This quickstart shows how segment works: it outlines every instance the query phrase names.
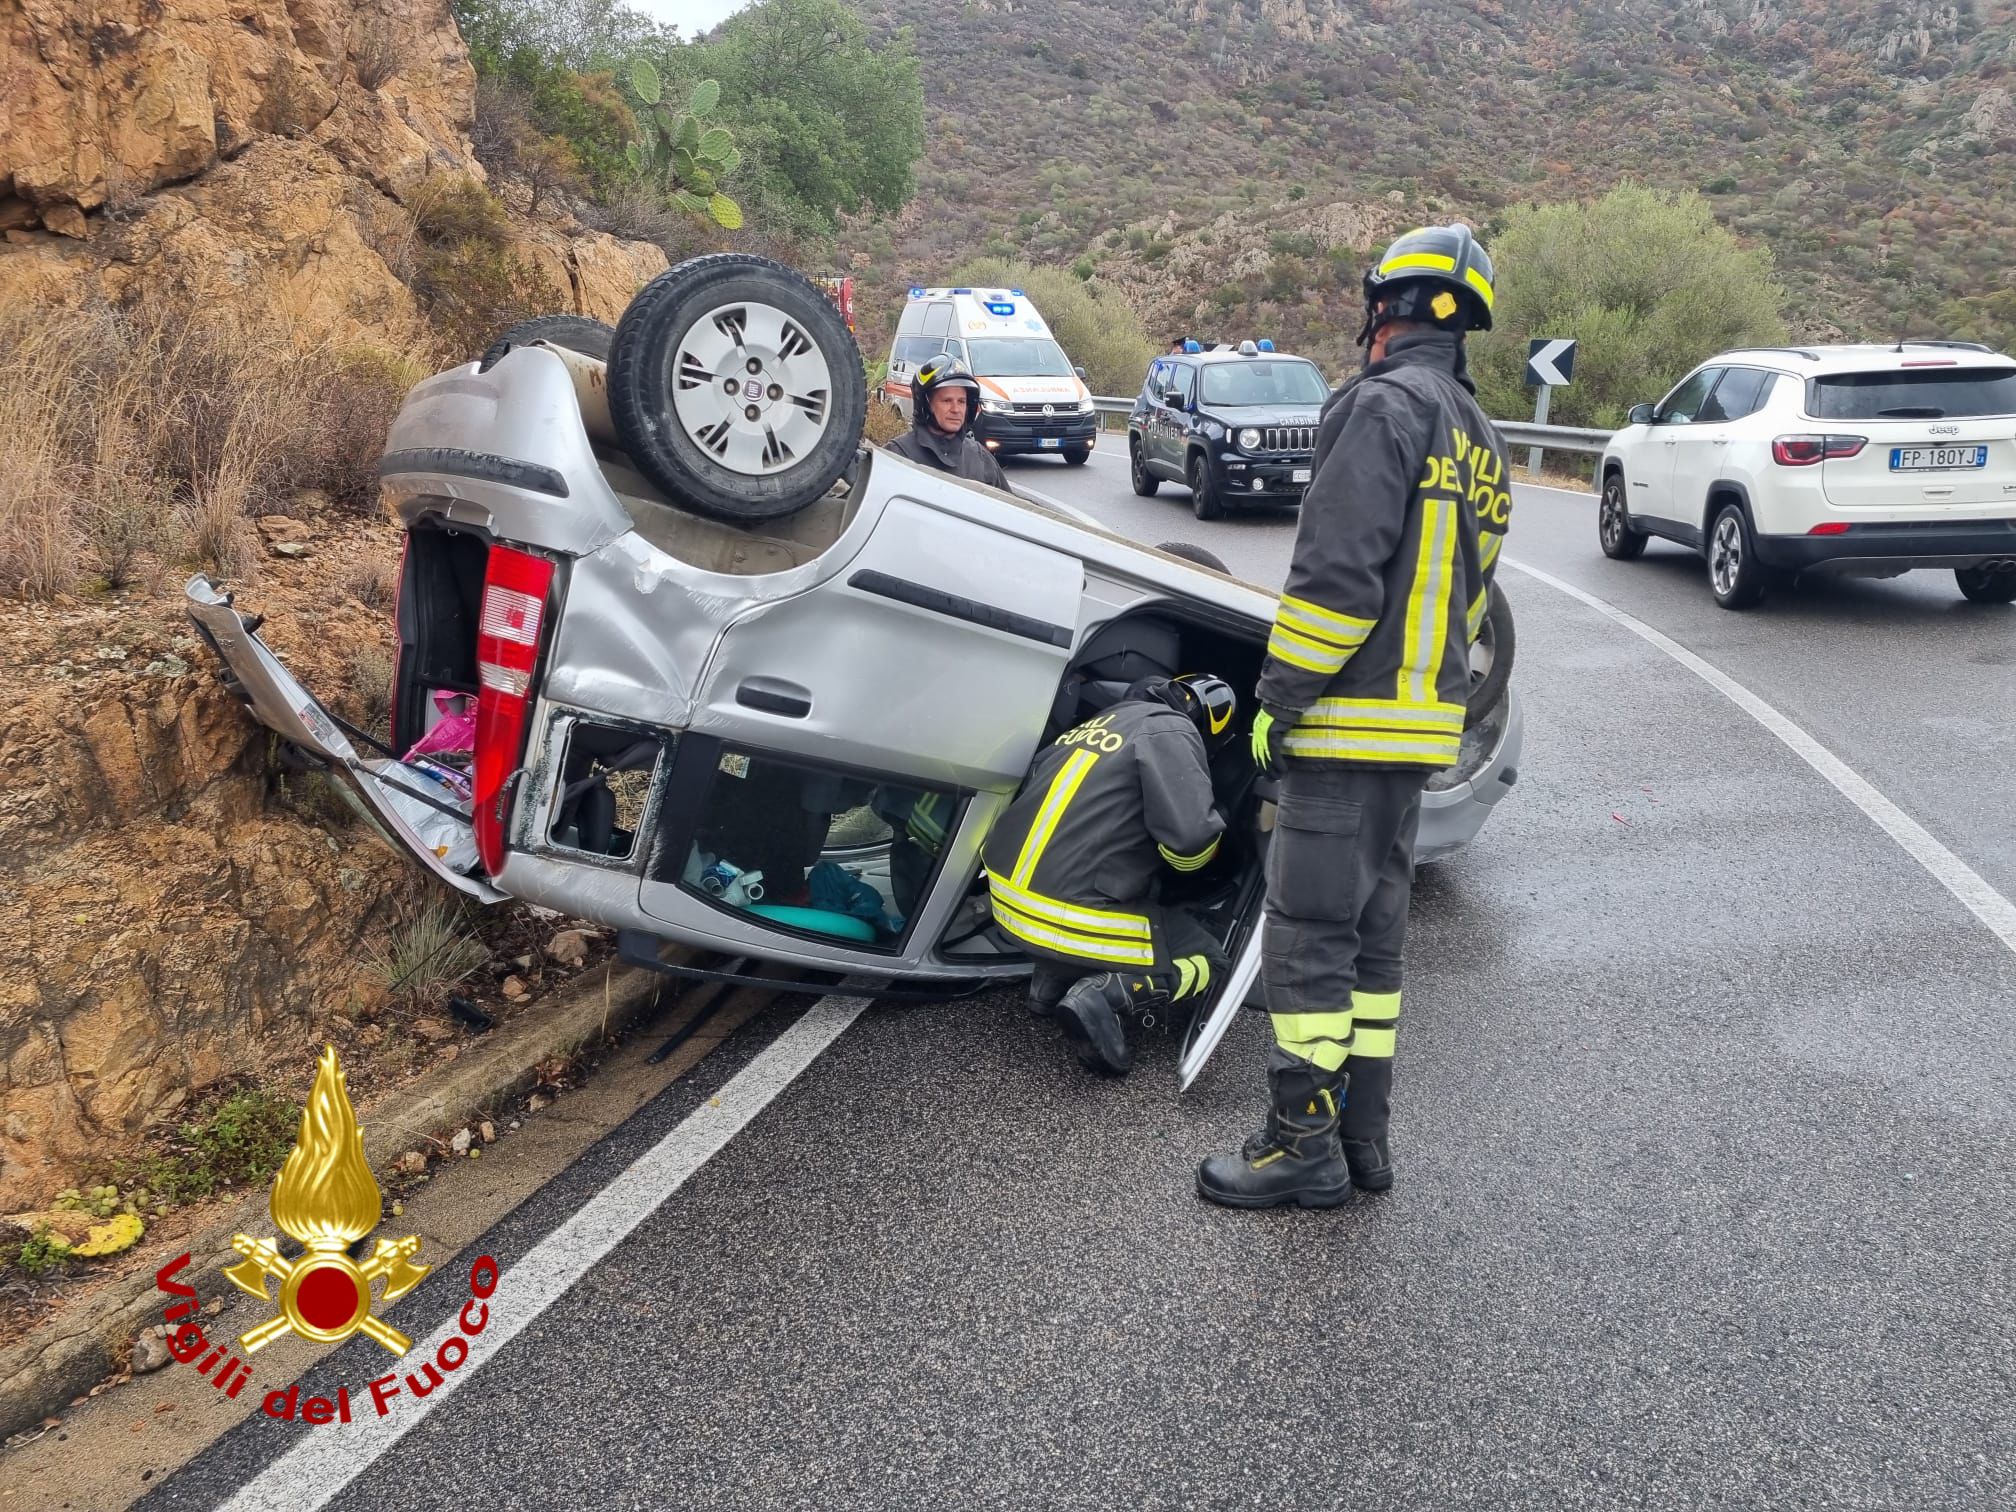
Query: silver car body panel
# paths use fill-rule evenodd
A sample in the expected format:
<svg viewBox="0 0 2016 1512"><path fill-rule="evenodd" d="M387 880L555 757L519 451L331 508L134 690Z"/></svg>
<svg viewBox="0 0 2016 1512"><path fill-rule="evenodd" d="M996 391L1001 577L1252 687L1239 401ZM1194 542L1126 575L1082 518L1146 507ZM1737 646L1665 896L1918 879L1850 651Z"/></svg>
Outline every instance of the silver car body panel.
<svg viewBox="0 0 2016 1512"><path fill-rule="evenodd" d="M548 350L516 348L486 373L463 366L417 385L393 427L384 471L387 489L407 523L440 522L557 559L551 626L497 886L450 874L443 879L480 897L515 896L603 923L739 955L862 975L959 977L1027 971L1021 957L943 956L938 945L956 919L972 916L981 842L1031 764L1068 662L1093 631L1122 615L1158 607L1221 633L1264 645L1277 601L1273 594L1010 496L876 451L834 498L766 537L698 521L649 496L619 455L589 439L569 368ZM900 954L792 933L664 879L660 837L646 833L620 862L550 843L565 734L574 718L659 732L670 752L685 733L970 794L932 891L919 905ZM199 601L192 585L192 614L229 619L217 647L253 695L252 710L276 731L375 781L369 762L314 723L315 704L229 609ZM1425 795L1419 855L1430 861L1467 845L1511 782L1522 736L1518 702L1511 698L1494 746L1466 779ZM399 837L439 876L446 869L410 834ZM670 762L660 757L650 814Z"/></svg>

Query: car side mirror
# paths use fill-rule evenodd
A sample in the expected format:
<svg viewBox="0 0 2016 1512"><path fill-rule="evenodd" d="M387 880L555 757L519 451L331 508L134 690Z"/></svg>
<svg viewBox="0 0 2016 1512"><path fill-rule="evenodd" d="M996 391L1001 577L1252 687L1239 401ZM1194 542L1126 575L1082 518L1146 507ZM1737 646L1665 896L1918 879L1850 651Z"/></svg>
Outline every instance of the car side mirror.
<svg viewBox="0 0 2016 1512"><path fill-rule="evenodd" d="M1628 412L1627 423L1633 425L1649 425L1655 423L1655 413L1654 406L1650 404L1640 404L1635 406Z"/></svg>
<svg viewBox="0 0 2016 1512"><path fill-rule="evenodd" d="M1086 369L1081 366L1074 365L1072 371L1077 378L1082 381L1088 381Z"/></svg>
<svg viewBox="0 0 2016 1512"><path fill-rule="evenodd" d="M1185 407L1185 402L1179 390L1172 388L1167 388L1163 391L1162 399L1165 404L1173 408L1181 409Z"/></svg>

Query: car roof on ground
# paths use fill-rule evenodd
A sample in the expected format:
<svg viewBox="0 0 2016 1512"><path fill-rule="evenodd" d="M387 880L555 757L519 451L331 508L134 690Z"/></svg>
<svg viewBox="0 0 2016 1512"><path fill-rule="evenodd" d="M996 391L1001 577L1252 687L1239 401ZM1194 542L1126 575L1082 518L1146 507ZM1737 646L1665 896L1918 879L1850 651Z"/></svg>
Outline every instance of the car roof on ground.
<svg viewBox="0 0 2016 1512"><path fill-rule="evenodd" d="M1972 343L1908 339L1902 343L1839 344L1743 348L1723 352L1701 365L1706 366L1749 363L1812 375L1857 371L1898 369L1928 365L2016 366L2016 358Z"/></svg>

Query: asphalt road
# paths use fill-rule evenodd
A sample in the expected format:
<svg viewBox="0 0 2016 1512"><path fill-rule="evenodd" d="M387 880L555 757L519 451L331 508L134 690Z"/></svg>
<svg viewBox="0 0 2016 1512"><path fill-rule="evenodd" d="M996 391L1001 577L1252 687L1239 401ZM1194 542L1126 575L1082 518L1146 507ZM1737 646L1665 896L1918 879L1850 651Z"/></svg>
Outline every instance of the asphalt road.
<svg viewBox="0 0 2016 1512"><path fill-rule="evenodd" d="M1093 1081L1011 1000L865 1013L628 1237L381 1456L342 1466L334 1507L767 1508L1990 1508L2016 1502L2015 954L1896 842L1724 695L1591 607L1529 577L1511 580L1528 735L1521 780L1471 851L1425 874L1417 891L1396 1092L1396 1190L1331 1214L1229 1214L1193 1198L1193 1162L1242 1138L1258 1115L1264 1025L1249 1015L1190 1095L1175 1095L1173 1043L1153 1043L1125 1082ZM2005 892L2016 891L2016 816L2009 791L2016 615L1963 606L1947 578L1813 588L1746 617L1716 610L1690 560L1659 548L1631 566L1599 557L1587 500L1521 489L1508 553L1623 606L1769 699ZM511 1265L767 1049L799 1011L786 1005L759 1020L473 1247ZM1010 474L1150 541L1195 540L1261 582L1279 581L1293 519L1199 525L1174 489L1140 502L1104 457L1082 470L1024 463ZM247 1482L274 1506L302 1504L268 1468L309 1429L252 1421L155 1492L146 1506L207 1508ZM400 1308L415 1337L462 1305L464 1273L447 1265ZM342 1349L303 1388L364 1381L388 1368L368 1342Z"/></svg>

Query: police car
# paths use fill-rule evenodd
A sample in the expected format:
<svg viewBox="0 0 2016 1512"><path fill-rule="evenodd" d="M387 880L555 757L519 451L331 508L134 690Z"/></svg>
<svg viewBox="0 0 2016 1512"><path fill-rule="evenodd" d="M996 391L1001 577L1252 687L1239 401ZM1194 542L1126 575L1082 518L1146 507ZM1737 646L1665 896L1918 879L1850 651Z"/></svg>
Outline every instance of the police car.
<svg viewBox="0 0 2016 1512"><path fill-rule="evenodd" d="M1097 442L1098 420L1083 370L1072 365L1033 302L1021 289L911 288L889 354L883 397L910 419L910 384L920 369L946 354L964 363L980 384L981 396L973 435L997 454L1054 452L1073 465L1084 465Z"/></svg>
<svg viewBox="0 0 2016 1512"><path fill-rule="evenodd" d="M523 898L617 929L627 958L663 969L775 977L774 966L871 977L893 993L1027 974L1029 962L991 920L980 847L1043 743L1095 714L1146 671L1212 671L1234 683L1248 720L1277 600L1209 565L1090 529L1027 501L859 445L867 397L857 350L836 309L798 275L753 258L715 256L680 264L641 292L613 334L573 317L531 322L485 356L417 384L394 422L380 472L405 531L389 741L346 725L293 676L224 586L198 575L186 587L189 610L252 715L347 785L383 836L447 886L484 901ZM1497 606L1481 645L1461 763L1432 780L1419 828L1423 860L1454 854L1475 836L1514 782L1521 740L1509 611ZM1229 837L1207 868L1170 877L1168 898L1201 912L1237 960L1256 935L1271 806L1241 738L1221 751L1216 779Z"/></svg>
<svg viewBox="0 0 2016 1512"><path fill-rule="evenodd" d="M1243 341L1237 346L1210 349L1191 339L1182 351L1153 361L1127 422L1130 474L1135 494L1152 497L1166 480L1189 487L1194 515L1201 520L1219 520L1231 507L1298 504L1310 480L1316 425L1330 388L1317 367L1304 358L1275 352L1271 340Z"/></svg>

